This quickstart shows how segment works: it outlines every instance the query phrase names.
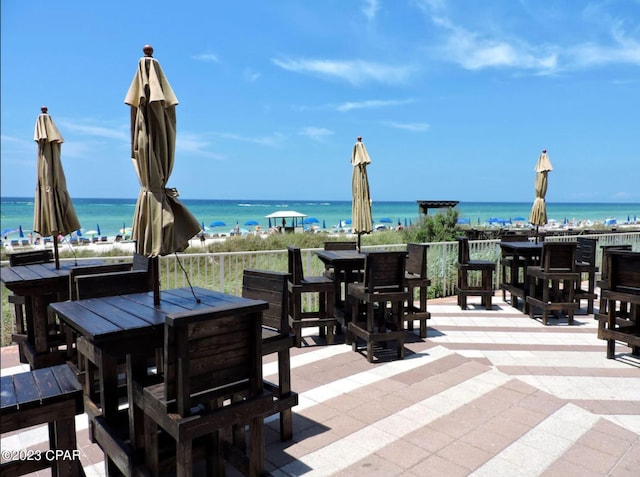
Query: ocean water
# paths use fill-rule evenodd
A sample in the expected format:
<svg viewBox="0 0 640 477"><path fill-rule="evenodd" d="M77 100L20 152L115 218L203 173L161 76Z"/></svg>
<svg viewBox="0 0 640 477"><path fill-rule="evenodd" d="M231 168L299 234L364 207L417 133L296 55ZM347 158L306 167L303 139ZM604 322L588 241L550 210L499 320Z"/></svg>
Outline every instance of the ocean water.
<svg viewBox="0 0 640 477"><path fill-rule="evenodd" d="M255 225L244 225L249 221L257 221L264 230L269 226L269 220L264 216L280 210L295 210L318 220L316 225L330 230L351 217L351 201L296 200L183 200L183 202L198 220L203 223L209 232L229 232L237 223L242 228L253 230ZM100 228L101 235L113 237L123 228L131 228L136 199L116 199L74 198L73 203L85 236L91 231ZM572 223L583 221L598 223L615 218L618 224L629 221L640 220L640 203L548 203L547 208L549 219L560 223L566 221ZM532 202L461 202L457 207L460 217L468 218L471 225L486 225L494 218L527 223ZM0 231L15 230L8 238L18 238L18 230L21 225L26 236L33 227L33 198L2 197L0 204L1 214ZM378 202L373 201L372 208L374 223L395 227L399 221L404 225L414 224L419 218L418 201ZM209 227L215 221L223 222L225 226ZM429 210L430 215L438 210Z"/></svg>

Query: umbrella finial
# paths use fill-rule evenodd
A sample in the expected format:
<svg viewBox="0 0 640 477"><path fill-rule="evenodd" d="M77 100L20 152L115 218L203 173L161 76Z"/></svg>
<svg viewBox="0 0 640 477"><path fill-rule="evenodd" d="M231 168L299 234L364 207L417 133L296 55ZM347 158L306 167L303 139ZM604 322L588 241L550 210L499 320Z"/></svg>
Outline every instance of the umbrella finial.
<svg viewBox="0 0 640 477"><path fill-rule="evenodd" d="M547 152L546 148L545 150L544 148L542 151L543 154L546 154Z"/></svg>
<svg viewBox="0 0 640 477"><path fill-rule="evenodd" d="M47 114L48 110L49 109L45 106L43 106L41 107L41 111L43 114Z"/></svg>
<svg viewBox="0 0 640 477"><path fill-rule="evenodd" d="M357 139L358 142L362 142L362 137L360 136L358 136Z"/></svg>
<svg viewBox="0 0 640 477"><path fill-rule="evenodd" d="M147 57L152 57L153 55L153 51L154 51L152 46L147 44L143 48L143 52L146 58Z"/></svg>

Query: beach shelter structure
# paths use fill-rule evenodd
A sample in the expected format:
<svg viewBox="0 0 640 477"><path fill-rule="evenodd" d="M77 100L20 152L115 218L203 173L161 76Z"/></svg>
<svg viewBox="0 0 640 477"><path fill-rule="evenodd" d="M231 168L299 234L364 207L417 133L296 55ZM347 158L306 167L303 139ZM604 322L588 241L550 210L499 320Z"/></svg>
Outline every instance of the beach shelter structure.
<svg viewBox="0 0 640 477"><path fill-rule="evenodd" d="M544 149L538 159L536 166L535 192L536 196L530 214L529 221L531 224L536 226L536 243L538 240L538 230L540 225L544 225L548 223L545 198L548 184L548 172L552 170L552 166L548 157L546 149Z"/></svg>
<svg viewBox="0 0 640 477"><path fill-rule="evenodd" d="M136 243L136 252L151 259L154 287L154 301L159 304L159 280L158 257L184 250L188 247L190 239L200 232L200 225L198 221L178 199L177 189L168 188L167 184L174 165L176 133L176 107L178 101L159 63L153 56L153 48L147 44L143 49L144 56L139 60L137 69L125 99L125 104L129 105L131 114L132 161L140 184L140 190L134 214L132 236Z"/></svg>
<svg viewBox="0 0 640 477"><path fill-rule="evenodd" d="M367 167L371 160L362 141L362 137L358 137L352 153L351 162L353 167L352 180L352 229L357 235L357 250L361 251L361 235L373 231L373 226L371 208L371 202L367 172Z"/></svg>
<svg viewBox="0 0 640 477"><path fill-rule="evenodd" d="M277 225L281 222L284 229L287 219L291 219L292 227L295 230L303 225L298 225L298 221L302 222L302 220L308 215L292 210L281 210L265 216L271 222L272 218L274 226L279 226Z"/></svg>
<svg viewBox="0 0 640 477"><path fill-rule="evenodd" d="M34 139L38 146L37 161L37 184L35 192L34 209L34 222L33 231L44 237L52 235L54 248L54 260L56 269L60 268L57 236L66 235L81 228L80 224L67 189L66 180L61 160L61 145L64 141L53 120L48 113L48 108L43 106L35 124Z"/></svg>

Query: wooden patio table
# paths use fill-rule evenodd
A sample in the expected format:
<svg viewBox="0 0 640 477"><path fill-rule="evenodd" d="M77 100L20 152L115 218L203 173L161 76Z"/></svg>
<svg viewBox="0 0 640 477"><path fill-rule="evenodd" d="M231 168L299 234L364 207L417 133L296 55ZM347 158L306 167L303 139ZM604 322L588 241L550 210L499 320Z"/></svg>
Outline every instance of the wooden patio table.
<svg viewBox="0 0 640 477"><path fill-rule="evenodd" d="M516 309L518 297L522 299L524 303L524 312L528 314L528 306L526 302L526 298L529 292L529 285L526 271L529 265L536 265L539 263L543 245L542 243L528 242L501 242L499 243L503 257L509 256L513 257L513 266L511 270L509 282L500 284L502 288L511 294L511 303ZM523 271L523 282L519 282L520 266Z"/></svg>
<svg viewBox="0 0 640 477"><path fill-rule="evenodd" d="M335 281L335 316L339 318L343 325L345 319L349 312L346 308L343 296L346 298L346 284L357 282L358 274L353 271L358 271L362 272L364 269L366 254L353 250L319 250L315 252L318 257L325 265L334 269Z"/></svg>
<svg viewBox="0 0 640 477"><path fill-rule="evenodd" d="M80 352L91 353L97 365L100 390L100 403L93 403L89 397L90 393L85 380L85 412L99 416L95 423L94 437L104 450L110 466L117 465L125 475L131 474L136 463L135 450L144 448L143 411L135 406L134 382L145 382L148 358L155 356L155 351L163 346L166 315L214 307L220 315L240 316L249 313L261 313L269 307L266 301L249 299L205 289L186 287L160 291L160 305L155 305L152 292L60 302L49 305L50 312L57 314L62 321L82 337L78 344ZM127 397L128 405L123 411L119 411L118 382L117 365L126 362ZM122 423L128 418L128 443L122 440ZM94 407L92 412L86 407Z"/></svg>
<svg viewBox="0 0 640 477"><path fill-rule="evenodd" d="M55 269L55 262L4 267L0 268L0 280L6 287L17 296L24 297L25 301L25 315L27 339L19 343L21 350L32 369L40 368L63 363L66 359L66 354L63 350L57 351L50 351L55 347L54 338L49 332L47 305L54 301L60 301L68 299L69 284L69 276L71 268L82 266L92 266L105 263L101 260L84 261L79 265L72 263L62 263L59 269Z"/></svg>

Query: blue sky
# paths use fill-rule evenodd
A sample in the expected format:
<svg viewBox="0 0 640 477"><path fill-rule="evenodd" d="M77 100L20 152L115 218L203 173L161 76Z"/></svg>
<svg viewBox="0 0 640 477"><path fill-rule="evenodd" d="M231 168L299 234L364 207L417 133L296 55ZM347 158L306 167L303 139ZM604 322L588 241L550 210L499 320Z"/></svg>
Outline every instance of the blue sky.
<svg viewBox="0 0 640 477"><path fill-rule="evenodd" d="M541 150L546 147L553 166L547 196L549 202L640 202L640 0L595 1L555 0L292 0L109 2L8 0L1 4L1 196L32 196L35 186L36 145L33 141L33 127L41 106L45 104L65 139L61 154L71 197L136 198L139 187L130 159L129 110L123 101L145 44L151 44L178 98L176 163L169 184L189 199L305 199L350 200L351 188L350 154L357 137L362 136L372 160L369 172L372 200L530 201L534 196L534 167Z"/></svg>

